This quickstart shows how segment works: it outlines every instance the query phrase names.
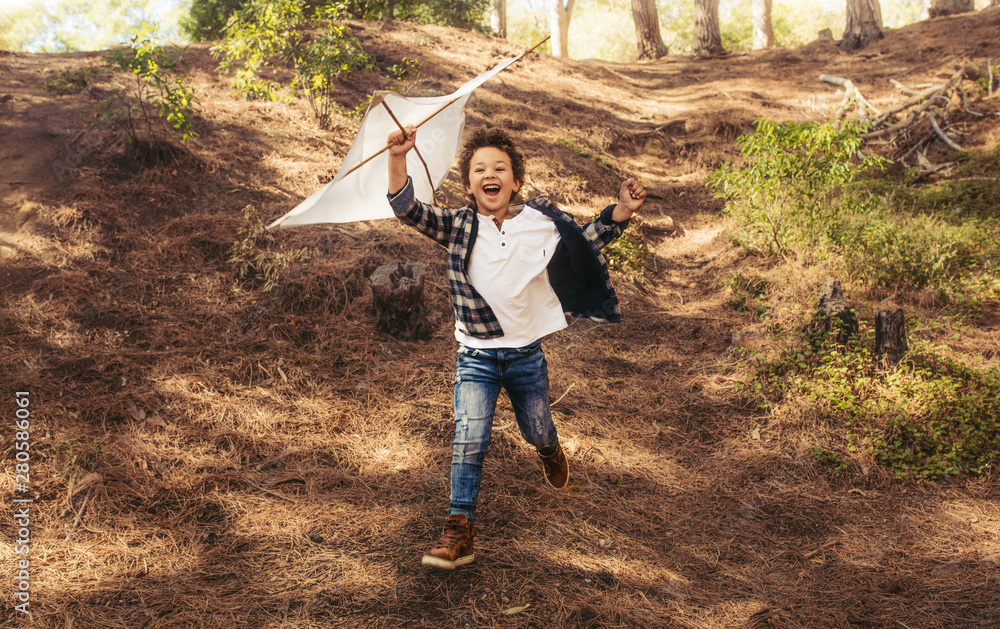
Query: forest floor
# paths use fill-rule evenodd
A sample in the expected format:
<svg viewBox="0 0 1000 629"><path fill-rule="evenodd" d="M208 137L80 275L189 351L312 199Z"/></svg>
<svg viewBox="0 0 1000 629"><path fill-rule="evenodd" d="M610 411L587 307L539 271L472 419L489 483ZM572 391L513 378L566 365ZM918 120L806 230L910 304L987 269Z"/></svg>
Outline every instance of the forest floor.
<svg viewBox="0 0 1000 629"><path fill-rule="evenodd" d="M0 391L4 418L2 495L30 499L30 555L17 553L24 530L4 516L0 627L646 627L904 627L1000 627L1000 491L994 479L902 484L878 465L852 475L833 474L810 453L823 424L818 419L756 407L741 392L741 353L768 342L768 329L799 326L825 276L807 267L771 313L770 324L727 306L732 276L745 269L780 279L779 261L750 257L730 244L721 203L704 184L710 170L739 153L735 140L763 116L779 121L832 120L843 96L818 75L847 77L880 109L904 99L889 79L914 87L948 78L959 64L1000 60L1000 9L906 26L856 55L841 53L830 39L799 48L620 64L530 56L479 89L466 108L468 129L496 123L513 131L527 156L526 197L541 193L584 220L613 200L622 178L638 175L651 193L636 230L650 249L644 273L613 272L625 321L608 326L577 320L546 341L554 416L570 460L571 484L561 493L546 487L536 458L519 436L507 402L502 400L480 498L476 562L454 572L426 570L419 557L436 539L447 506L455 345L442 250L393 220L309 227L277 233L272 249L316 248L311 260L288 267L271 293L238 281L228 253L248 226L240 210L251 204L269 223L333 177L360 123L356 116L336 115L331 131L319 130L304 102L246 102L232 94L205 44L188 48L186 78L201 98L195 138L168 163L138 168L110 131L89 125L113 82L100 53L37 55L0 53ZM372 90L396 87L414 95L446 94L517 49L504 41L446 28L358 23L352 29L382 69L418 58L420 73L403 83L384 72L349 77L337 95L344 112L363 106ZM402 342L375 330L366 270L393 261L426 261L433 334L428 341ZM988 366L1000 362L995 312L963 337L938 339ZM21 391L30 402L30 492L16 487L13 415ZM999 100L976 102L985 117L971 120L960 143L971 149L997 146ZM30 618L16 611L19 562L29 558ZM56 95L58 78L88 68L96 71L89 87ZM464 202L454 171L442 188L450 204Z"/></svg>

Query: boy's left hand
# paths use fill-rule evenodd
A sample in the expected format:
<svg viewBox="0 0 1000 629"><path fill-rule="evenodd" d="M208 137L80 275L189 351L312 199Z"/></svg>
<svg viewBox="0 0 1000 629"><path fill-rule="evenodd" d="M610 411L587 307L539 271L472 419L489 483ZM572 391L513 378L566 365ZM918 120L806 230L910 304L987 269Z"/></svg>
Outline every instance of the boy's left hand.
<svg viewBox="0 0 1000 629"><path fill-rule="evenodd" d="M642 185L634 178L628 178L621 185L619 202L614 209L612 217L614 221L621 222L627 220L640 208L646 197L646 191Z"/></svg>

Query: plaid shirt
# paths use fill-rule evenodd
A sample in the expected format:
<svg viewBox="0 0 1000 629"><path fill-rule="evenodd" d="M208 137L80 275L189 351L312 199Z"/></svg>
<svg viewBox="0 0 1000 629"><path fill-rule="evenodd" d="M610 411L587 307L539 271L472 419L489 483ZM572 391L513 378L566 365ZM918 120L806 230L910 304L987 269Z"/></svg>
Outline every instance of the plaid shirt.
<svg viewBox="0 0 1000 629"><path fill-rule="evenodd" d="M571 215L558 209L541 196L522 204L539 212L553 220L559 233L560 242L547 268L550 282L566 313L602 322L620 322L619 305L601 249L621 235L628 222L615 222L611 217L614 205L607 206L599 217L582 228ZM478 214L472 205L453 210L439 208L415 200L411 178L396 195L388 195L390 204L397 217L447 249L448 255L448 277L455 315L463 333L476 338L487 339L501 337L504 333L491 308L471 283L467 272L470 258L478 233Z"/></svg>

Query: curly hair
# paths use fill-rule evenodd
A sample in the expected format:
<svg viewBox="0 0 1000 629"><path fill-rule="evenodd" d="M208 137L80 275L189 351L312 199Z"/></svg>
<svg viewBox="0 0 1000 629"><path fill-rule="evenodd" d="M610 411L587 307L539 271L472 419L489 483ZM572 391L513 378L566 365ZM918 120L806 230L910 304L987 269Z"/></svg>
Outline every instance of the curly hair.
<svg viewBox="0 0 1000 629"><path fill-rule="evenodd" d="M514 179L523 183L525 172L524 158L512 139L505 130L495 127L476 130L466 141L461 154L459 167L462 174L463 183L466 187L470 185L470 166L473 156L478 149L485 147L492 147L500 150L507 154L510 159Z"/></svg>

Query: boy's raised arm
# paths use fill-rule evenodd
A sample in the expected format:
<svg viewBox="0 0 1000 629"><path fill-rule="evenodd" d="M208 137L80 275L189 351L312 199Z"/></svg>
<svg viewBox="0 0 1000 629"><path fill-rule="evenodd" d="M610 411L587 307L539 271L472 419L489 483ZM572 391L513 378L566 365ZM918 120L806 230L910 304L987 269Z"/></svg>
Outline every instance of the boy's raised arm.
<svg viewBox="0 0 1000 629"><path fill-rule="evenodd" d="M408 177L406 162L406 155L415 144L416 128L412 125L407 125L404 131L398 130L391 133L386 141L389 146L388 173L388 191L391 195L395 195L404 188L407 183Z"/></svg>
<svg viewBox="0 0 1000 629"><path fill-rule="evenodd" d="M612 218L617 222L623 222L631 218L634 212L640 208L646 197L646 190L636 179L630 178L624 181L621 186L619 201L613 211Z"/></svg>

